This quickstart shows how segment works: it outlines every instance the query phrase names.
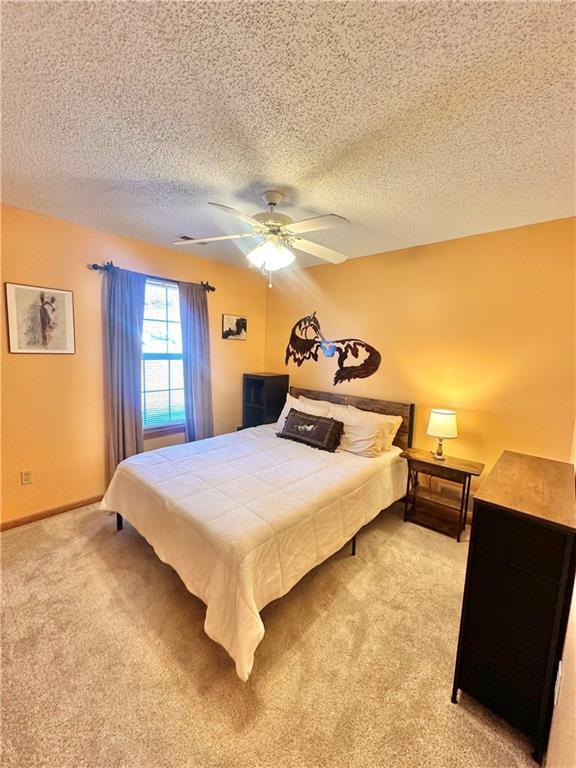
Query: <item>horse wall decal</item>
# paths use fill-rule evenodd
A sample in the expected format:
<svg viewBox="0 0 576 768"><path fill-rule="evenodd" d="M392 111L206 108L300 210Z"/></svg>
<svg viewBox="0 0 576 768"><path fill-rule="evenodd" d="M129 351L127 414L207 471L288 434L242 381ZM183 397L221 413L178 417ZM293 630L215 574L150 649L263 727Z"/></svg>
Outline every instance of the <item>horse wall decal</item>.
<svg viewBox="0 0 576 768"><path fill-rule="evenodd" d="M332 358L337 353L338 368L334 377L334 385L356 378L365 378L370 376L378 370L381 360L381 354L373 347L360 339L352 339L327 340L322 333L319 321L315 310L311 315L301 318L292 328L290 340L286 349L285 364L291 359L300 367L305 360L313 360L317 362L321 351L326 358ZM353 365L346 365L349 356L359 361L361 352L366 356L361 363Z"/></svg>

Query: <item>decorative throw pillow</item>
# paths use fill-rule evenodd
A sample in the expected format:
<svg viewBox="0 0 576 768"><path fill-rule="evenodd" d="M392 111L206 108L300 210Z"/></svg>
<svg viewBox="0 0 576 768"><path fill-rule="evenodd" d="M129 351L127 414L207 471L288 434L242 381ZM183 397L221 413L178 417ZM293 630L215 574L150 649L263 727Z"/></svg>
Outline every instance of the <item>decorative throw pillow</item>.
<svg viewBox="0 0 576 768"><path fill-rule="evenodd" d="M308 413L312 415L328 416L329 408L321 405L311 404L311 400L304 404L300 399L287 394L286 402L283 408L276 425L277 432L281 432L283 430L286 419L291 409L293 408L301 412Z"/></svg>
<svg viewBox="0 0 576 768"><path fill-rule="evenodd" d="M278 433L279 437L288 439L330 452L334 452L340 443L343 427L342 422L327 417L314 415L291 409L287 418L282 432Z"/></svg>

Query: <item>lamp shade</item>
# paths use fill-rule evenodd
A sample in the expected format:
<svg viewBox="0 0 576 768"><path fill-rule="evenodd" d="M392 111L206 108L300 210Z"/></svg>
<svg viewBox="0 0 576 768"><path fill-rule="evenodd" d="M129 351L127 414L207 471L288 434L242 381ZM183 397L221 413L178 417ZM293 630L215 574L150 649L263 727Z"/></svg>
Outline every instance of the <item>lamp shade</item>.
<svg viewBox="0 0 576 768"><path fill-rule="evenodd" d="M434 437L447 439L450 438L455 438L458 436L457 427L457 421L456 414L453 410L439 409L432 409L427 430L427 434Z"/></svg>

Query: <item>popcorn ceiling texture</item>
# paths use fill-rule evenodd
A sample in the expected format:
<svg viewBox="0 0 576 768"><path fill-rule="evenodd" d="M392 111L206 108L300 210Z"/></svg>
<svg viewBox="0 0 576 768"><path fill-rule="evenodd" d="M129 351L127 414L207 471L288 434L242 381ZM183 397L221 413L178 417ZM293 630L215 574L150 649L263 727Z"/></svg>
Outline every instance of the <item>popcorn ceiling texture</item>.
<svg viewBox="0 0 576 768"><path fill-rule="evenodd" d="M566 2L409 2L234 2L3 2L2 9L3 121L3 198L10 204L165 245L180 234L205 235L244 230L244 225L205 205L211 199L253 213L262 210L261 191L274 186L286 192L288 205L282 210L297 219L330 211L350 218L352 227L315 233L310 238L355 256L568 216L574 214L574 5ZM188 250L242 266L248 245L221 243ZM314 264L314 258L301 256L300 264Z"/></svg>

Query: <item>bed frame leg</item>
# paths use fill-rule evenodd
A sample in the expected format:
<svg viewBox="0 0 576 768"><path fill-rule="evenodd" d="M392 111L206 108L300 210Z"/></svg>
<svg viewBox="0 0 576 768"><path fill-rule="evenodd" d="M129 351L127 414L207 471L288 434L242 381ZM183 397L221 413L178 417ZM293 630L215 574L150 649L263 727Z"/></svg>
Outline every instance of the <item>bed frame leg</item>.
<svg viewBox="0 0 576 768"><path fill-rule="evenodd" d="M356 536L353 536L352 539L352 547L351 556L355 556L356 554Z"/></svg>
<svg viewBox="0 0 576 768"><path fill-rule="evenodd" d="M123 529L123 520L122 516L118 513L116 513L116 530L119 531Z"/></svg>

